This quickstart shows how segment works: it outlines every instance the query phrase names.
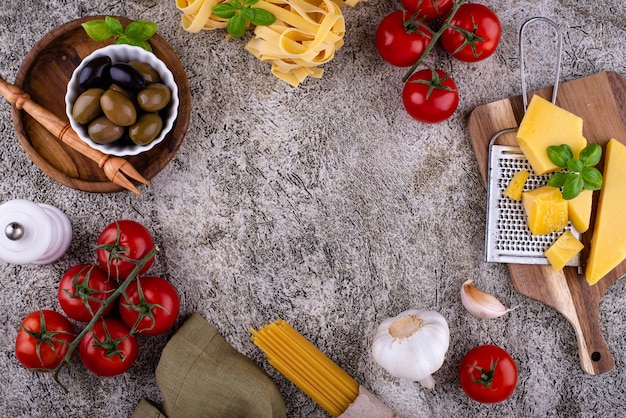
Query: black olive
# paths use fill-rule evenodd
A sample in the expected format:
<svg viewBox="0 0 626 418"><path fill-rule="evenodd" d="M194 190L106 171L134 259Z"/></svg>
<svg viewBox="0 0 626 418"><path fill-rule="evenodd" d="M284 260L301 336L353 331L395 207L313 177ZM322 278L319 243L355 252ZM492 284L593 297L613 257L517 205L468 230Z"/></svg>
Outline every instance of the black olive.
<svg viewBox="0 0 626 418"><path fill-rule="evenodd" d="M110 67L110 73L111 81L123 88L132 91L138 91L145 87L145 81L141 73L133 67L127 63L120 62L115 64Z"/></svg>
<svg viewBox="0 0 626 418"><path fill-rule="evenodd" d="M89 89L94 87L105 88L110 82L110 75L109 71L111 66L111 59L107 56L100 56L102 57L97 57L89 61L82 69L79 75L79 83L82 88Z"/></svg>

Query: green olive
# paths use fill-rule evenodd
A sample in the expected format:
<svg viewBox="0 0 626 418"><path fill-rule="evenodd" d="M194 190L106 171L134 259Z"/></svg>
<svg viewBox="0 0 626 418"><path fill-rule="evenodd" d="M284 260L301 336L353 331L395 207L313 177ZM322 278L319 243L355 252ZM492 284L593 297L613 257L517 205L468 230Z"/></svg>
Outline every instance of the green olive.
<svg viewBox="0 0 626 418"><path fill-rule="evenodd" d="M145 145L153 141L160 133L162 129L162 118L156 113L146 113L141 115L135 124L130 127L129 132L130 139L137 145Z"/></svg>
<svg viewBox="0 0 626 418"><path fill-rule="evenodd" d="M107 144L115 141L122 137L126 129L113 123L105 116L100 116L91 122L88 127L88 135L96 144Z"/></svg>
<svg viewBox="0 0 626 418"><path fill-rule="evenodd" d="M171 91L166 85L159 83L153 83L139 92L137 96L137 103L140 108L147 112L156 112L161 110L167 106L171 99Z"/></svg>
<svg viewBox="0 0 626 418"><path fill-rule="evenodd" d="M132 61L128 63L128 64L135 68L143 77L146 83L146 84L155 83L159 83L161 80L159 75L150 65L143 62L137 61Z"/></svg>
<svg viewBox="0 0 626 418"><path fill-rule="evenodd" d="M75 101L72 110L72 116L79 124L87 124L102 112L100 103L100 99L104 92L104 90L99 88L91 88L82 93Z"/></svg>
<svg viewBox="0 0 626 418"><path fill-rule="evenodd" d="M108 89L116 91L121 93L126 96L126 97L132 101L134 101L135 98L133 94L127 90L118 85L114 83L110 85Z"/></svg>
<svg viewBox="0 0 626 418"><path fill-rule="evenodd" d="M119 126L131 126L137 121L137 111L131 100L128 99L124 94L114 90L109 89L103 93L100 99L100 103L103 113L110 121Z"/></svg>

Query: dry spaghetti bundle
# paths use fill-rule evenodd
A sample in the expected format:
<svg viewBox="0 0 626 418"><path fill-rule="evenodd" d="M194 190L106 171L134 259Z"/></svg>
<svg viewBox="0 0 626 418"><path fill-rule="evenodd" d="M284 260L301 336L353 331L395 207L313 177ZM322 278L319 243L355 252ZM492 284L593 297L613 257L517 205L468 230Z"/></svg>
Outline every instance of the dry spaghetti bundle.
<svg viewBox="0 0 626 418"><path fill-rule="evenodd" d="M251 328L252 340L265 354L270 364L302 390L332 416L345 418L366 416L385 418L391 418L397 416L371 393L361 386L349 375L284 320L278 320L262 327L257 331Z"/></svg>
<svg viewBox="0 0 626 418"><path fill-rule="evenodd" d="M270 63L272 74L295 87L308 77L320 78L323 72L319 66L331 60L336 52L343 44L343 37L345 33L345 21L340 7L348 5L353 6L363 0L261 0L254 5L273 14L277 20L269 26L255 26L254 37L245 48L261 61ZM211 12L212 8L225 0L177 0L177 7L183 12L182 23L184 29L193 32L227 27L228 21L217 16Z"/></svg>

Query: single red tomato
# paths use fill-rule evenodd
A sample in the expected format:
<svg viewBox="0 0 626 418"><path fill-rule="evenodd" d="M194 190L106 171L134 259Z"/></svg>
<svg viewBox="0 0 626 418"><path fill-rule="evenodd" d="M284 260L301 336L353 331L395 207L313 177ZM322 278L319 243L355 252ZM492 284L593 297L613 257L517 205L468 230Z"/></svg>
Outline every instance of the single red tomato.
<svg viewBox="0 0 626 418"><path fill-rule="evenodd" d="M439 70L423 69L412 74L406 82L402 92L402 97L405 108L411 117L421 122L428 123L436 123L444 121L452 115L458 106L459 100L459 96L456 85L453 80L446 72Z"/></svg>
<svg viewBox="0 0 626 418"><path fill-rule="evenodd" d="M67 316L77 321L84 322L89 322L97 311L101 308L102 304L115 290L117 286L116 282L108 276L106 272L99 267L93 264L80 264L70 268L61 278L58 289L58 297L61 307ZM108 314L114 306L111 304L103 311L103 315Z"/></svg>
<svg viewBox="0 0 626 418"><path fill-rule="evenodd" d="M460 384L465 393L471 398L481 403L494 403L503 401L511 396L517 384L518 376L518 370L515 361L504 349L494 345L481 345L469 351L462 360L459 369Z"/></svg>
<svg viewBox="0 0 626 418"><path fill-rule="evenodd" d="M165 279L158 277L142 277L131 282L119 300L119 309L120 315L125 324L138 333L149 335L161 334L173 326L178 316L180 308L179 296L173 285Z"/></svg>
<svg viewBox="0 0 626 418"><path fill-rule="evenodd" d="M500 41L502 29L500 21L495 13L485 5L470 3L465 3L459 7L450 22L451 27L445 29L440 38L443 48L458 60L466 62L474 62L484 60L494 53Z"/></svg>
<svg viewBox="0 0 626 418"><path fill-rule="evenodd" d="M69 344L75 339L74 325L64 316L58 312L50 310L40 310L31 313L24 318L18 331L15 346L15 353L18 360L23 366L32 371L46 372L58 367L67 353Z"/></svg>
<svg viewBox="0 0 626 418"><path fill-rule="evenodd" d="M402 0L403 7L412 14L416 14L430 20L440 18L448 14L454 5L454 0Z"/></svg>
<svg viewBox="0 0 626 418"><path fill-rule="evenodd" d="M375 36L375 42L377 50L382 59L395 66L402 67L410 66L417 62L424 52L432 40L432 31L424 21L413 17L404 11L397 11L391 13L382 20L377 29Z"/></svg>
<svg viewBox="0 0 626 418"><path fill-rule="evenodd" d="M122 280L127 278L135 268L137 263L156 247L150 233L144 226L137 222L130 220L118 220L108 225L100 234L97 240L96 252L98 261L101 267L111 276L118 280ZM137 275L145 273L154 262L154 257L151 257Z"/></svg>
<svg viewBox="0 0 626 418"><path fill-rule="evenodd" d="M131 367L136 359L138 351L138 345L136 337L132 335L130 329L123 323L117 319L109 318L105 318L96 322L91 330L85 334L78 346L79 355L84 365L92 372L97 375L105 377L115 376L123 373Z"/></svg>

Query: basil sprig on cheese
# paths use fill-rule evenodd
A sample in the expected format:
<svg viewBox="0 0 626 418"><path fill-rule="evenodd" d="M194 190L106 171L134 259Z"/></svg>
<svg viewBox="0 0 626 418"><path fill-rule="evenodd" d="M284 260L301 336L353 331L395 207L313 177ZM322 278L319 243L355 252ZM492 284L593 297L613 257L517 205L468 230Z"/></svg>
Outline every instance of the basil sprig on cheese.
<svg viewBox="0 0 626 418"><path fill-rule="evenodd" d="M572 148L566 144L555 146L549 146L547 149L547 154L550 160L556 165L564 170L557 172L549 179L547 184L561 189L563 198L569 200L578 196L583 189L592 190L599 190L602 186L602 174L595 167L600 161L602 154L602 148L596 143L589 143L580 153L578 159L574 158Z"/></svg>

